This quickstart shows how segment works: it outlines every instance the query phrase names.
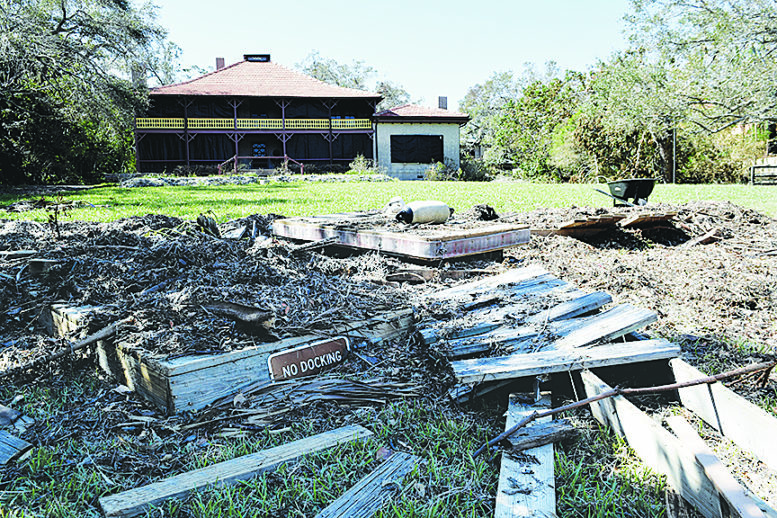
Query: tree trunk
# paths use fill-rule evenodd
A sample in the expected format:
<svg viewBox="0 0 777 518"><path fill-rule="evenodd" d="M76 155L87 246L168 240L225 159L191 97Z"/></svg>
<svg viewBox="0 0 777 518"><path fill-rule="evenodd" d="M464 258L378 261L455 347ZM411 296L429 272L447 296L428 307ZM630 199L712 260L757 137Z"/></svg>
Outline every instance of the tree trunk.
<svg viewBox="0 0 777 518"><path fill-rule="evenodd" d="M656 145L662 164L663 174L663 178L667 183L672 181L673 162L674 158L673 153L671 131L668 131L659 136L651 131L651 135Z"/></svg>

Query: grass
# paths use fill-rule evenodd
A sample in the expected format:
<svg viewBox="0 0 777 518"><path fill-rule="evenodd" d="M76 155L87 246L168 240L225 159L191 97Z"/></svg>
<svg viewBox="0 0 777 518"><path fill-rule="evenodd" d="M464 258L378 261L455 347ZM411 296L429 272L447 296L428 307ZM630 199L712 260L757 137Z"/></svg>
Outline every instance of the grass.
<svg viewBox="0 0 777 518"><path fill-rule="evenodd" d="M305 182L273 183L262 185L234 185L203 187L150 187L126 189L114 186L102 187L83 192L63 194L64 201L80 201L84 206L71 210L63 220L96 221L107 222L127 217L158 213L190 220L195 219L200 213L210 211L219 222L255 214L275 213L290 216L300 216L382 208L393 196L400 196L407 201L422 199L440 199L461 212L479 203L487 203L500 212L525 212L541 207L561 207L578 206L611 207L611 199L595 191L591 185L496 182L409 182L351 182L345 183ZM777 217L777 186L723 185L657 185L650 199L650 203L683 203L702 200L727 201ZM47 212L42 209L19 214L6 212L3 217L11 219L31 219L43 222L47 220ZM0 207L19 201L22 197L6 194L0 196Z"/></svg>
<svg viewBox="0 0 777 518"><path fill-rule="evenodd" d="M470 453L503 427L500 408L460 412L424 399L399 401L380 407L364 407L352 412L331 411L325 419L299 415L284 434L272 434L266 431L225 438L200 432L196 441L184 438L192 432L162 435L165 425L145 425L143 434L121 434L106 427L103 409L117 398L110 392L111 383L96 371L82 371L54 381L52 386L0 387L0 400L4 401L21 392L25 397L19 410L49 424L51 440L36 447L30 456L8 472L0 471L0 517L99 517L98 497L135 486L141 481L161 478L248 454L345 424L361 424L374 432L373 438L304 457L300 462L266 473L232 487L207 489L195 493L185 501L171 500L148 512L146 516L176 518L313 516L378 465L375 454L381 446L412 452L424 461L408 477L392 503L375 516L382 518L482 517L493 516L493 499L497 489L499 457L473 459ZM605 429L587 425L592 419L578 422L582 437L556 448L556 481L559 517L663 516L663 480L642 467L621 440ZM80 416L95 420L92 427L80 425L72 437L58 422L76 408ZM174 456L175 467L142 468L141 458L162 464ZM159 437L148 441L154 429ZM84 417L83 407L91 404Z"/></svg>

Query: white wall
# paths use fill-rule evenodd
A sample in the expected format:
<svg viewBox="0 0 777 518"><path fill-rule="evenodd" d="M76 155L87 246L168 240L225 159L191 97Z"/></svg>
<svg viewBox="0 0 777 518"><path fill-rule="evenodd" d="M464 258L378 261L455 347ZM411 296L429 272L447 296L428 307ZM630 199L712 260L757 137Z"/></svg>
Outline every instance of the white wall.
<svg viewBox="0 0 777 518"><path fill-rule="evenodd" d="M386 170L387 174L402 180L408 180L423 179L425 171L429 168L430 164L405 163L391 163L391 148L390 144L392 135L443 135L443 151L445 163L452 163L458 169L460 165L459 157L460 141L460 126L456 123L391 123L379 122L376 126L376 148L378 165Z"/></svg>

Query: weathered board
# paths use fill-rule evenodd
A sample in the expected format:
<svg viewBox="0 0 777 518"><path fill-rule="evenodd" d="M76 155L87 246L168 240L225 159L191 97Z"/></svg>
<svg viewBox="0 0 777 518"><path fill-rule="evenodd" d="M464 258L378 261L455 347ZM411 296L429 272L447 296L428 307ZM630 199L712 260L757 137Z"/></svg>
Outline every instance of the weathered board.
<svg viewBox="0 0 777 518"><path fill-rule="evenodd" d="M271 381L267 358L273 353L321 341L322 336L309 335L280 340L221 354L187 356L170 359L155 356L142 349L131 348L110 340L97 343L97 354L100 367L119 381L170 414L201 409L215 401L234 394L244 387L258 381ZM413 310L407 309L388 314L379 315L368 320L334 326L333 335L346 337L353 342L368 342L375 343L407 335L413 324ZM92 314L96 309L74 308L72 312L65 306L52 307L52 320L60 319L63 323L60 328L65 328L69 319L74 319L73 328L83 328L85 315Z"/></svg>
<svg viewBox="0 0 777 518"><path fill-rule="evenodd" d="M731 513L742 518L764 518L764 514L747 494L744 489L734 478L704 441L684 418L678 415L669 416L666 420L673 432L694 455L706 474L728 506Z"/></svg>
<svg viewBox="0 0 777 518"><path fill-rule="evenodd" d="M502 455L494 518L510 518L518 516L555 516L554 448L552 444L526 450L519 458L505 454ZM522 403L520 394L510 394L505 430L511 428L519 421L534 412L550 408L550 396L546 393L538 403ZM541 424L542 420L537 423L530 424L527 428ZM545 421L551 420L548 416Z"/></svg>
<svg viewBox="0 0 777 518"><path fill-rule="evenodd" d="M609 344L583 349L541 351L534 353L520 353L504 356L454 361L451 365L458 382L465 384L474 384L490 381L514 379L558 372L566 372L599 367L637 363L678 357L681 351L679 346L662 339Z"/></svg>
<svg viewBox="0 0 777 518"><path fill-rule="evenodd" d="M660 223L664 223L671 220L677 216L677 212L670 212L668 213L647 213L630 216L620 222L620 226L624 228L637 228L654 226Z"/></svg>
<svg viewBox="0 0 777 518"><path fill-rule="evenodd" d="M370 518L392 499L401 489L400 485L405 476L409 474L420 461L418 457L405 453L398 452L393 454L376 469L352 487L318 514L315 518Z"/></svg>
<svg viewBox="0 0 777 518"><path fill-rule="evenodd" d="M773 470L777 472L777 448L773 442L777 435L777 419L758 407L719 383L710 385L702 385L684 388L678 391L682 404L701 418L708 424L730 439L741 448L752 453ZM678 358L670 362L676 381L681 382L702 378L707 375Z"/></svg>
<svg viewBox="0 0 777 518"><path fill-rule="evenodd" d="M567 349L578 348L600 342L605 342L628 334L656 320L657 315L652 311L631 306L627 304L614 307L600 314L590 317L564 320L542 324L525 325L517 328L500 327L480 336L470 337L448 341L446 355L452 359L486 352L493 348L498 347L510 353L523 352L530 352L539 348L546 349ZM540 340L549 333L555 338Z"/></svg>
<svg viewBox="0 0 777 518"><path fill-rule="evenodd" d="M437 260L458 258L487 253L526 243L530 240L530 229L524 225L510 225L506 224L490 225L470 230L452 229L443 227L437 232L425 234L416 234L411 231L403 232L393 232L370 229L345 228L336 223L348 218L358 219L357 215L342 214L300 218L279 219L273 222L273 232L276 236L305 241L320 241L326 239L334 239L337 245L364 250L372 250L391 255L421 260Z"/></svg>
<svg viewBox="0 0 777 518"><path fill-rule="evenodd" d="M29 443L4 431L0 430L0 465L4 465L13 461L21 457L32 448L32 444Z"/></svg>
<svg viewBox="0 0 777 518"><path fill-rule="evenodd" d="M618 396L597 401L589 406L595 418L615 431L619 436L623 437L639 457L652 469L667 476L667 483L680 493L684 499L693 504L702 515L708 518L723 518L718 492L690 451L680 440L644 413L622 396ZM586 396L591 397L612 389L589 370L580 372Z"/></svg>
<svg viewBox="0 0 777 518"><path fill-rule="evenodd" d="M347 426L293 442L174 476L161 481L113 495L100 498L99 502L104 514L107 518L136 516L145 512L153 505L157 505L171 498L183 498L193 491L209 487L234 485L240 481L249 479L261 473L275 469L280 465L294 462L302 456L322 451L338 445L370 437L373 433L360 426Z"/></svg>

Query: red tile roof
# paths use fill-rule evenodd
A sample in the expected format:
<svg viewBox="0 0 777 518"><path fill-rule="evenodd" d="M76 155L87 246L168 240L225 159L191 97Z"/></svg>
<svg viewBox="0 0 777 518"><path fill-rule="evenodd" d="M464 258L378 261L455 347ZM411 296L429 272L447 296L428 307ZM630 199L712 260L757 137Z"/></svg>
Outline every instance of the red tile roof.
<svg viewBox="0 0 777 518"><path fill-rule="evenodd" d="M394 108L377 113L376 116L382 120L390 121L393 118L402 119L425 120L438 120L442 121L447 120L453 122L467 122L469 118L468 114L437 108L431 108L410 104L406 104Z"/></svg>
<svg viewBox="0 0 777 518"><path fill-rule="evenodd" d="M380 99L380 94L332 85L271 62L242 61L185 82L153 88L149 95L188 95L221 96L280 97L349 98L369 98Z"/></svg>

